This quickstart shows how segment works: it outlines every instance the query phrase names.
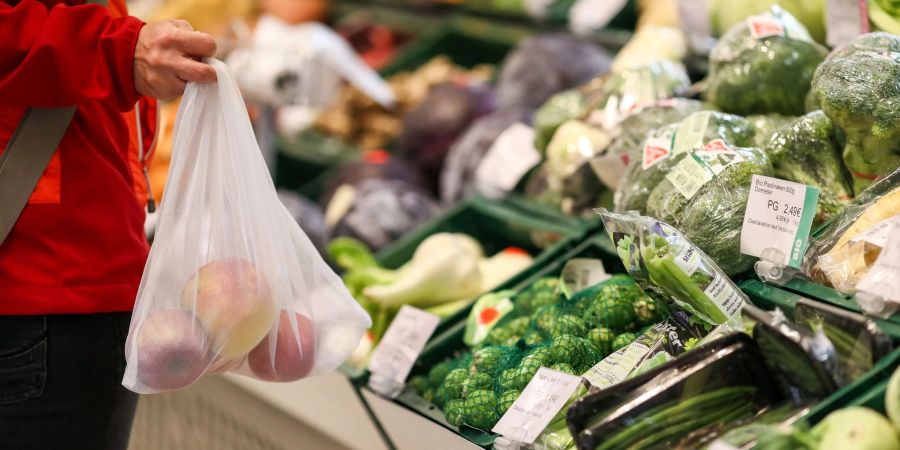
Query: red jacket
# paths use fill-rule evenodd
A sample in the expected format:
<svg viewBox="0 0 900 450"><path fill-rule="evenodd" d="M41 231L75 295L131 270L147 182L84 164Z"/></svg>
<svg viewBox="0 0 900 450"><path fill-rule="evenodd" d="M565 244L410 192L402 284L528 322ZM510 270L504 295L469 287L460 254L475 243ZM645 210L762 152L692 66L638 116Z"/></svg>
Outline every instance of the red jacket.
<svg viewBox="0 0 900 450"><path fill-rule="evenodd" d="M109 8L81 4L85 1L31 0L12 1L0 0L0 153L27 107L55 107L77 105L76 113L51 162L10 234L0 248L0 315L111 312L132 309L148 250L143 230L146 186L139 166L152 148L155 125L155 101L139 97L133 82L133 53L142 22L127 15L123 0L111 0Z"/></svg>

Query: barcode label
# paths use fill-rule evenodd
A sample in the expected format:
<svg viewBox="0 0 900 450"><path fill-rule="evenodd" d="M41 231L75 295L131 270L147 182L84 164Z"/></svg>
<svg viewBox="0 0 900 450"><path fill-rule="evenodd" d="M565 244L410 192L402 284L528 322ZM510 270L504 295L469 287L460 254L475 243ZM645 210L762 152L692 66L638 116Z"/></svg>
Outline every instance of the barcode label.
<svg viewBox="0 0 900 450"><path fill-rule="evenodd" d="M700 189L701 187L712 179L712 175L706 167L689 155L683 159L666 175L666 179L670 181L682 196L688 199L692 198Z"/></svg>

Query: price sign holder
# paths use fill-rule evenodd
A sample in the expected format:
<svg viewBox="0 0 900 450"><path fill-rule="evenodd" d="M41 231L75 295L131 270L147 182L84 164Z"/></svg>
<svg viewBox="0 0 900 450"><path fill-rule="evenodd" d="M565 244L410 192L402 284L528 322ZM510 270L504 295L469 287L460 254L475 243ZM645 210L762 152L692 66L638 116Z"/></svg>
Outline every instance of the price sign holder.
<svg viewBox="0 0 900 450"><path fill-rule="evenodd" d="M783 264L785 256L783 252L776 248L769 247L764 250L760 256L760 258L754 265L754 269L760 279L769 284L777 286L783 286L793 279L799 271Z"/></svg>

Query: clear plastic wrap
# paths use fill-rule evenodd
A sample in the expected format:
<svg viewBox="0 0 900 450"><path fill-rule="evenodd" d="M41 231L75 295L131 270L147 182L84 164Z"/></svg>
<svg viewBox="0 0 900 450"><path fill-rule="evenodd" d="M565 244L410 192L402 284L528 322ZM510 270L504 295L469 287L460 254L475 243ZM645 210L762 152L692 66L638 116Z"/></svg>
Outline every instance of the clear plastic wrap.
<svg viewBox="0 0 900 450"><path fill-rule="evenodd" d="M773 134L763 148L771 161L774 169L774 177L816 187L819 191L817 221L822 222L829 220L837 214L848 204L852 197L852 190L847 172L841 160L836 132L832 123L821 111L814 111L794 120L789 126Z"/></svg>
<svg viewBox="0 0 900 450"><path fill-rule="evenodd" d="M556 94L551 97L534 112L535 148L543 151L560 125L571 119L575 119L582 115L586 107L584 95L582 89L570 89Z"/></svg>
<svg viewBox="0 0 900 450"><path fill-rule="evenodd" d="M752 115L745 118L752 123L754 134L753 146L760 147L764 147L775 133L791 125L797 118L793 116L786 116L775 113L773 114Z"/></svg>
<svg viewBox="0 0 900 450"><path fill-rule="evenodd" d="M811 240L802 267L804 274L814 281L833 287L839 291L850 294L854 292L857 284L868 272L877 259L884 244L884 239L879 239L878 233L883 233L891 218L900 214L900 166L881 179L876 181L860 194L820 233Z"/></svg>
<svg viewBox="0 0 900 450"><path fill-rule="evenodd" d="M174 135L173 156L166 193L160 207L157 237L144 270L126 344L127 365L122 385L140 394L185 388L204 374L231 371L270 381L290 381L333 369L348 357L371 322L279 200L255 139L243 101L225 64L211 59L219 81L215 84L188 84L178 112Z"/></svg>
<svg viewBox="0 0 900 450"><path fill-rule="evenodd" d="M798 115L804 112L806 95L817 66L825 58L826 50L814 42L805 28L793 16L774 5L768 12L748 18L731 29L721 38L711 52L709 75L705 81L705 97L724 111L741 115L775 113Z"/></svg>
<svg viewBox="0 0 900 450"><path fill-rule="evenodd" d="M441 201L445 204L451 204L462 199L476 191L475 174L484 156L496 140L499 135L516 122L528 122L529 114L526 110L518 109L496 111L477 120L465 130L458 140L453 144L448 153L440 177L440 189Z"/></svg>
<svg viewBox="0 0 900 450"><path fill-rule="evenodd" d="M690 89L690 82L686 70L682 64L665 60L657 60L638 67L630 68L614 73L604 82L601 90L587 98L587 104L593 111L590 116L591 121L606 129L611 129L623 119L641 108L655 103L660 100L682 96Z"/></svg>
<svg viewBox="0 0 900 450"><path fill-rule="evenodd" d="M734 115L711 111L699 111L691 114L678 122L663 126L647 133L638 148L639 155L635 160L631 160L619 184L614 198L616 210L620 212L634 210L642 213L647 211L649 196L656 186L665 181L666 175L675 164L675 156L686 151L702 146L715 139L720 139L731 146L746 146L751 144L754 131L751 123L745 119Z"/></svg>
<svg viewBox="0 0 900 450"><path fill-rule="evenodd" d="M619 255L629 273L645 291L667 302L673 301L681 308L710 325L730 324L739 323L741 307L749 301L714 261L676 229L656 219L632 213L618 214L601 209L600 214L606 229L616 246Z"/></svg>
<svg viewBox="0 0 900 450"><path fill-rule="evenodd" d="M900 82L900 37L885 33L871 33L860 36L852 42L833 51L817 69L812 80L811 102L819 106L833 123L846 134L846 143L842 153L845 164L853 178L854 193L858 194L877 177L891 171L900 161Z"/></svg>

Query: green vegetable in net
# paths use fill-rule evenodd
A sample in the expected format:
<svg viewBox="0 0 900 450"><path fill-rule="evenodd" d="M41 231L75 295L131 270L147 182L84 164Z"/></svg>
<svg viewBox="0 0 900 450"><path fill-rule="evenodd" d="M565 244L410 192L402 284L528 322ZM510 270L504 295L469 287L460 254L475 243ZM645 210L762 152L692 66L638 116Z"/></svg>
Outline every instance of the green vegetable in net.
<svg viewBox="0 0 900 450"><path fill-rule="evenodd" d="M508 390L502 392L499 397L497 404L497 412L499 416L502 416L512 405L515 401L520 395L522 391L514 390Z"/></svg>
<svg viewBox="0 0 900 450"><path fill-rule="evenodd" d="M469 377L468 369L463 368L455 368L445 378L442 385L445 396L449 400L461 399L463 396L465 384Z"/></svg>
<svg viewBox="0 0 900 450"><path fill-rule="evenodd" d="M634 333L626 332L628 333L623 333L616 336L612 343L612 350L614 351L624 347L631 343L636 339L637 339L638 335Z"/></svg>
<svg viewBox="0 0 900 450"><path fill-rule="evenodd" d="M499 418L497 411L497 397L493 390L477 390L467 395L464 401L462 409L463 422L472 427L484 430L490 430L496 423Z"/></svg>
<svg viewBox="0 0 900 450"><path fill-rule="evenodd" d="M762 15L752 17L738 24L721 37L710 54L710 73L706 80L705 97L724 111L742 115L772 113L799 115L805 111L805 99L816 68L826 56L826 50L811 39L806 29L793 16L777 7ZM762 26L767 27L760 32Z"/></svg>
<svg viewBox="0 0 900 450"><path fill-rule="evenodd" d="M613 352L613 342L616 336L614 332L610 329L601 327L602 328L596 328L591 330L588 337L598 349L599 352L604 356L605 356Z"/></svg>
<svg viewBox="0 0 900 450"><path fill-rule="evenodd" d="M470 376L463 382L463 397L468 397L472 392L489 389L493 389L494 383L494 378L485 373L477 373Z"/></svg>
<svg viewBox="0 0 900 450"><path fill-rule="evenodd" d="M465 407L465 401L461 399L448 401L444 408L444 414L446 419L451 425L460 426L463 424Z"/></svg>

